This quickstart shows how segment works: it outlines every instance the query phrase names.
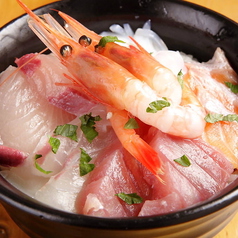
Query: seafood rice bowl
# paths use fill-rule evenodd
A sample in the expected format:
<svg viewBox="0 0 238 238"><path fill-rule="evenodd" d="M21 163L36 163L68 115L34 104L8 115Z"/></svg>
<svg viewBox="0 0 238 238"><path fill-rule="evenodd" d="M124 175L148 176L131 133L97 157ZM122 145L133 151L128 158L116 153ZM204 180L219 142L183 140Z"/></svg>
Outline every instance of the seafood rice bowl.
<svg viewBox="0 0 238 238"><path fill-rule="evenodd" d="M236 23L210 10L186 2L167 0L143 2L114 0L106 3L106 0L84 2L73 0L65 0L45 6L33 12L21 1L17 1L27 14L6 25L0 33L2 40L0 55L1 59L0 92L0 200L14 221L31 237L165 237L214 237L237 213L238 185L238 76L237 47L238 27ZM203 26L198 22L199 17L203 17ZM190 11L190 15L177 13Z"/></svg>

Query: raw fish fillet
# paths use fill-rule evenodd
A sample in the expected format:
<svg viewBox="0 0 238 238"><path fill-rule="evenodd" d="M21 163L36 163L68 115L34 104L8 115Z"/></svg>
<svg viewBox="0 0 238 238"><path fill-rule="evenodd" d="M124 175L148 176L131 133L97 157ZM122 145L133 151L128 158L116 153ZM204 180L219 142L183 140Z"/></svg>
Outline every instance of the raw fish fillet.
<svg viewBox="0 0 238 238"><path fill-rule="evenodd" d="M187 80L192 90L193 90L200 101L205 108L207 113L216 113L225 115L230 114L238 114L238 96L229 89L224 83L227 82L234 84L238 84L238 77L234 70L231 67L225 56L224 52L219 47L211 60L205 63L193 62L195 61L189 62L186 65L188 69L188 76ZM202 136L204 140L221 151L233 164L234 168L238 168L238 122L218 122L213 124L208 123Z"/></svg>
<svg viewBox="0 0 238 238"><path fill-rule="evenodd" d="M208 112L214 112L218 113L227 114L231 112L238 113L238 98L236 94L232 93L230 89L225 85L225 82L228 82L236 84L238 83L238 77L234 71L230 66L222 50L218 48L215 53L212 59L205 63L201 63L193 61L186 64L188 71L188 76L186 80L191 88L195 93L202 104Z"/></svg>
<svg viewBox="0 0 238 238"><path fill-rule="evenodd" d="M1 100L0 109L0 137L3 145L9 147L28 153L32 152L41 138L43 136L55 129L57 125L64 124L72 120L75 116L68 113L48 103L46 99L36 92L35 88L32 88L25 79L25 75L20 71L18 71L3 84L0 88L0 102ZM0 83L17 68L10 66L7 70L0 75Z"/></svg>
<svg viewBox="0 0 238 238"><path fill-rule="evenodd" d="M126 193L136 193L139 195L136 187L123 159L123 150L117 141L116 146L111 146L101 154L101 156L97 159L96 164L97 168L91 172L88 179L85 183L77 198L76 203L76 209L78 213L88 215L108 217L126 217L137 216L141 208L142 204L135 204L129 205L124 202L117 197L116 194L121 192ZM143 178L136 182L139 183Z"/></svg>
<svg viewBox="0 0 238 238"><path fill-rule="evenodd" d="M152 133L151 139L152 137L151 145L158 153L163 163L165 173L161 177L165 183L162 183L155 179L148 171L144 170L144 176L148 183L153 186L151 196L145 203L139 215L152 215L166 213L182 209L194 205L211 197L218 193L228 184L233 168L232 164L220 153L212 148L200 139L187 140L174 137L165 134L153 128L150 133ZM192 164L188 167L181 166L173 160L176 159L183 155L186 155Z"/></svg>
<svg viewBox="0 0 238 238"><path fill-rule="evenodd" d="M28 154L23 152L22 151L11 148L1 145L0 146L0 165L6 167L12 167L18 166L23 163L26 158L27 158Z"/></svg>
<svg viewBox="0 0 238 238"><path fill-rule="evenodd" d="M66 77L72 78L66 67L61 64L58 58L51 54L47 55L27 54L16 60L19 67L29 60L33 58L31 62L21 68L21 70L24 74L26 79L31 87L39 94L43 97L47 99L50 103L70 113L78 116L83 114L87 112L91 107L95 105L95 102L91 101L89 97L85 94L83 88L79 90L75 89L72 81L71 81Z"/></svg>

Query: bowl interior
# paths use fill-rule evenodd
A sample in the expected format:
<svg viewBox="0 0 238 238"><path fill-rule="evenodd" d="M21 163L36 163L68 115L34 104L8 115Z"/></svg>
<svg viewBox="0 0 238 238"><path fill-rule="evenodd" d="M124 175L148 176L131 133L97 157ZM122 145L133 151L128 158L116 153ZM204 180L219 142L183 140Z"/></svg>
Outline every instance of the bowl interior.
<svg viewBox="0 0 238 238"><path fill-rule="evenodd" d="M237 24L226 18L209 10L183 1L167 0L154 0L150 1L130 0L102 0L98 1L92 0L87 0L87 4L82 0L65 0L48 5L37 10L37 14L49 12L62 23L55 11L49 9L55 9L60 10L70 15L78 20L89 28L99 33L100 32L107 29L112 23L130 23L133 29L140 27L148 20L150 19L152 23L152 29L160 35L170 49L183 51L188 54L191 54L201 61L206 61L210 59L217 47L221 47L225 52L233 68L238 72L238 28ZM31 199L14 188L0 176L0 199L5 203L35 215L62 222L83 226L117 229L144 229L167 226L183 222L203 216L225 207L232 203L238 199L237 180L215 197L189 209L161 216L155 216L148 218L111 219L91 217L67 213L53 209ZM1 39L0 66L0 72L6 69L9 64L14 64L15 58L27 53L37 52L45 48L43 45L27 26L27 16L22 16L15 21L11 22L1 29L0 35Z"/></svg>

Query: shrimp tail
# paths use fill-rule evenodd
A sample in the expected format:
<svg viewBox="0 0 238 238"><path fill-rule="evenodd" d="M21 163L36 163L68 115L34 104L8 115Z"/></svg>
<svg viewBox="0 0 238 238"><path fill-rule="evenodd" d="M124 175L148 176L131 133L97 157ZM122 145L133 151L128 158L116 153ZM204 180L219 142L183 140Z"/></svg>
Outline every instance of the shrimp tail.
<svg viewBox="0 0 238 238"><path fill-rule="evenodd" d="M157 152L146 142L138 135L134 129L124 129L124 125L125 125L129 118L128 113L127 111L113 109L111 108L108 110L113 114L110 118L111 124L118 138L122 144L125 149L134 157L140 162L153 174L161 181L162 181L160 177L159 178L159 174L163 174L162 164L161 161L158 156Z"/></svg>

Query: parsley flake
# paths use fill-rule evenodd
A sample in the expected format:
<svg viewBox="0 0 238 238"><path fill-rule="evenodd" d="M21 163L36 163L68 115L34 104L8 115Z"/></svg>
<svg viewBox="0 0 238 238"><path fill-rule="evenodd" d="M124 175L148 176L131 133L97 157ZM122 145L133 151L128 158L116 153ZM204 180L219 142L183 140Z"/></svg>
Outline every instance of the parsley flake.
<svg viewBox="0 0 238 238"><path fill-rule="evenodd" d="M64 124L66 125L61 125L57 126L57 127L54 132L56 134L54 135L59 135L70 138L71 139L77 142L78 141L77 137L77 133L76 133L78 126L76 125L68 124Z"/></svg>
<svg viewBox="0 0 238 238"><path fill-rule="evenodd" d="M52 148L52 152L55 154L56 154L59 148L60 144L60 140L58 138L50 137L49 141L49 145L50 144Z"/></svg>
<svg viewBox="0 0 238 238"><path fill-rule="evenodd" d="M36 154L35 157L35 165L36 169L37 169L41 172L45 174L48 174L53 172L51 171L47 171L42 168L37 162L37 159L41 158L43 156L40 154Z"/></svg>
<svg viewBox="0 0 238 238"><path fill-rule="evenodd" d="M94 138L98 136L98 132L96 131L96 127L93 125L95 125L95 121L100 121L101 119L101 117L99 116L93 117L90 112L90 114L86 114L82 116L79 118L81 121L81 125L80 127L87 140L91 143L92 142Z"/></svg>
<svg viewBox="0 0 238 238"><path fill-rule="evenodd" d="M138 123L137 122L134 118L130 118L124 126L124 129L138 129L139 127Z"/></svg>
<svg viewBox="0 0 238 238"><path fill-rule="evenodd" d="M180 70L177 76L177 79L179 83L181 86L182 89L184 85L183 75L182 70Z"/></svg>
<svg viewBox="0 0 238 238"><path fill-rule="evenodd" d="M119 193L114 195L117 196L122 200L128 204L130 205L134 204L138 204L143 202L143 199L138 195L137 194L137 193L126 194L124 193Z"/></svg>
<svg viewBox="0 0 238 238"><path fill-rule="evenodd" d="M107 43L112 42L116 42L125 43L125 42L118 39L118 37L114 36L104 36L106 37L102 37L99 42L98 46L105 47Z"/></svg>
<svg viewBox="0 0 238 238"><path fill-rule="evenodd" d="M79 163L80 172L80 176L83 176L87 174L92 171L95 167L95 165L93 164L89 164L89 163L92 159L86 152L84 149L80 148L81 150L80 165Z"/></svg>
<svg viewBox="0 0 238 238"><path fill-rule="evenodd" d="M223 114L214 113L211 113L207 114L205 118L204 118L206 122L211 123L213 123L221 121L229 121L227 122L237 121L238 123L238 115L236 114L229 114L224 116Z"/></svg>
<svg viewBox="0 0 238 238"><path fill-rule="evenodd" d="M175 162L185 167L189 167L191 164L191 163L186 155L181 156L180 158L176 159L174 159Z"/></svg>
<svg viewBox="0 0 238 238"><path fill-rule="evenodd" d="M229 82L225 82L225 85L229 88L230 88L231 91L236 94L238 93L238 85L233 84Z"/></svg>
<svg viewBox="0 0 238 238"><path fill-rule="evenodd" d="M163 97L163 100L158 100L154 101L149 104L149 107L147 107L146 112L151 113L155 113L161 110L166 107L169 107L170 105L169 100L168 102L167 98Z"/></svg>

